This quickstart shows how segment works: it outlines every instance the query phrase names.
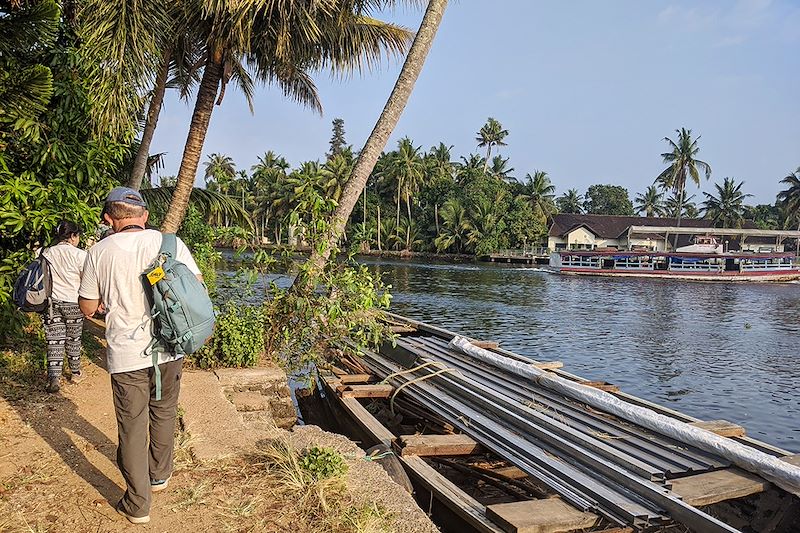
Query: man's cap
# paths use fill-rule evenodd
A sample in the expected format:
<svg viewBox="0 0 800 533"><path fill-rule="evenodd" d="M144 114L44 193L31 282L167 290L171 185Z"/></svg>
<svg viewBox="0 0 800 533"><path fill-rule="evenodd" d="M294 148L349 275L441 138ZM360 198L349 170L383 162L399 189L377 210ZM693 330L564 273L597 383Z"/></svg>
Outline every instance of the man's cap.
<svg viewBox="0 0 800 533"><path fill-rule="evenodd" d="M111 190L106 199L105 203L120 202L143 207L147 207L147 205L139 191L128 187L120 186Z"/></svg>

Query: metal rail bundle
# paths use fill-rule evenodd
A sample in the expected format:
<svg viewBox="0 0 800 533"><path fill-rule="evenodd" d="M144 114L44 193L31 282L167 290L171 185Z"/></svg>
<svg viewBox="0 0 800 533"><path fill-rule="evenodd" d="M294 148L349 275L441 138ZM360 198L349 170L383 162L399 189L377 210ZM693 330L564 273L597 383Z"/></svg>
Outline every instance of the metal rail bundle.
<svg viewBox="0 0 800 533"><path fill-rule="evenodd" d="M610 417L599 416L584 405L501 369L490 367L470 357L450 349L446 341L433 337L405 337L398 340L398 344L424 356L439 360L460 371L471 379L484 383L489 383L497 390L521 403L525 403L549 417L560 421L584 434L597 437L608 446L618 451L621 456L633 456L653 469L651 479L655 481L686 474L704 472L730 466L730 462L704 451L691 447L669 438Z"/></svg>
<svg viewBox="0 0 800 533"><path fill-rule="evenodd" d="M408 371L380 354L367 353L363 361L376 374L383 377L403 394L447 420L488 449L544 483L578 509L595 512L620 525L629 525L643 531L665 525L675 520L698 531L733 532L737 530L683 502L664 486L665 471L601 439L586 433L568 423L547 415L524 402L527 386L520 378L482 369L467 356L451 350L434 350L420 339L402 338L404 343L426 362L437 362ZM709 458L688 449L682 460L705 468L715 463Z"/></svg>

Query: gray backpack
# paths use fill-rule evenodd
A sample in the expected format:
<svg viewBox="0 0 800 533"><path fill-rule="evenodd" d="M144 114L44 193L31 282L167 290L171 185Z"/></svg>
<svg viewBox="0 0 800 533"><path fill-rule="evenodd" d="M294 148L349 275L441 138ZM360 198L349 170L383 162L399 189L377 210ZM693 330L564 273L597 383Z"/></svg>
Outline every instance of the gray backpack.
<svg viewBox="0 0 800 533"><path fill-rule="evenodd" d="M44 247L39 254L18 276L13 287L12 298L18 308L25 312L43 313L49 307L52 290L52 280L49 261L44 256Z"/></svg>
<svg viewBox="0 0 800 533"><path fill-rule="evenodd" d="M144 355L148 356L152 355L156 378L156 399L161 399L161 383L158 365L158 352L165 351L181 355L192 354L199 350L214 332L215 315L212 303L205 286L186 265L176 260L177 252L177 238L175 234L164 233L158 257L152 265L141 275L151 301L151 315L154 325L154 338Z"/></svg>

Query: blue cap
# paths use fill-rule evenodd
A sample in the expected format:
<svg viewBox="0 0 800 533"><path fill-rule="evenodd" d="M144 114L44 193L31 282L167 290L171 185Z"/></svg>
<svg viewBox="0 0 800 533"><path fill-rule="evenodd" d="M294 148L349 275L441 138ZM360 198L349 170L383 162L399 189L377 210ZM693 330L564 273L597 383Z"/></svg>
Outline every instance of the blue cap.
<svg viewBox="0 0 800 533"><path fill-rule="evenodd" d="M139 191L128 187L120 186L111 190L106 199L105 203L116 202L120 202L143 207L147 207L147 205Z"/></svg>

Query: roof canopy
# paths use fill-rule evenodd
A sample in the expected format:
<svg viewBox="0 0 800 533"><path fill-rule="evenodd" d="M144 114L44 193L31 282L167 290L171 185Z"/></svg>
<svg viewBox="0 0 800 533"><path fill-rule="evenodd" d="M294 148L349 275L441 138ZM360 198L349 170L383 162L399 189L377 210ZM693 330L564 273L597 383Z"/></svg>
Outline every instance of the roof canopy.
<svg viewBox="0 0 800 533"><path fill-rule="evenodd" d="M631 234L654 233L686 234L693 235L700 233L712 235L719 235L771 237L792 238L800 238L800 231L792 230L767 230L747 228L717 228L711 227L705 228L689 227L667 226L633 225L628 229Z"/></svg>

